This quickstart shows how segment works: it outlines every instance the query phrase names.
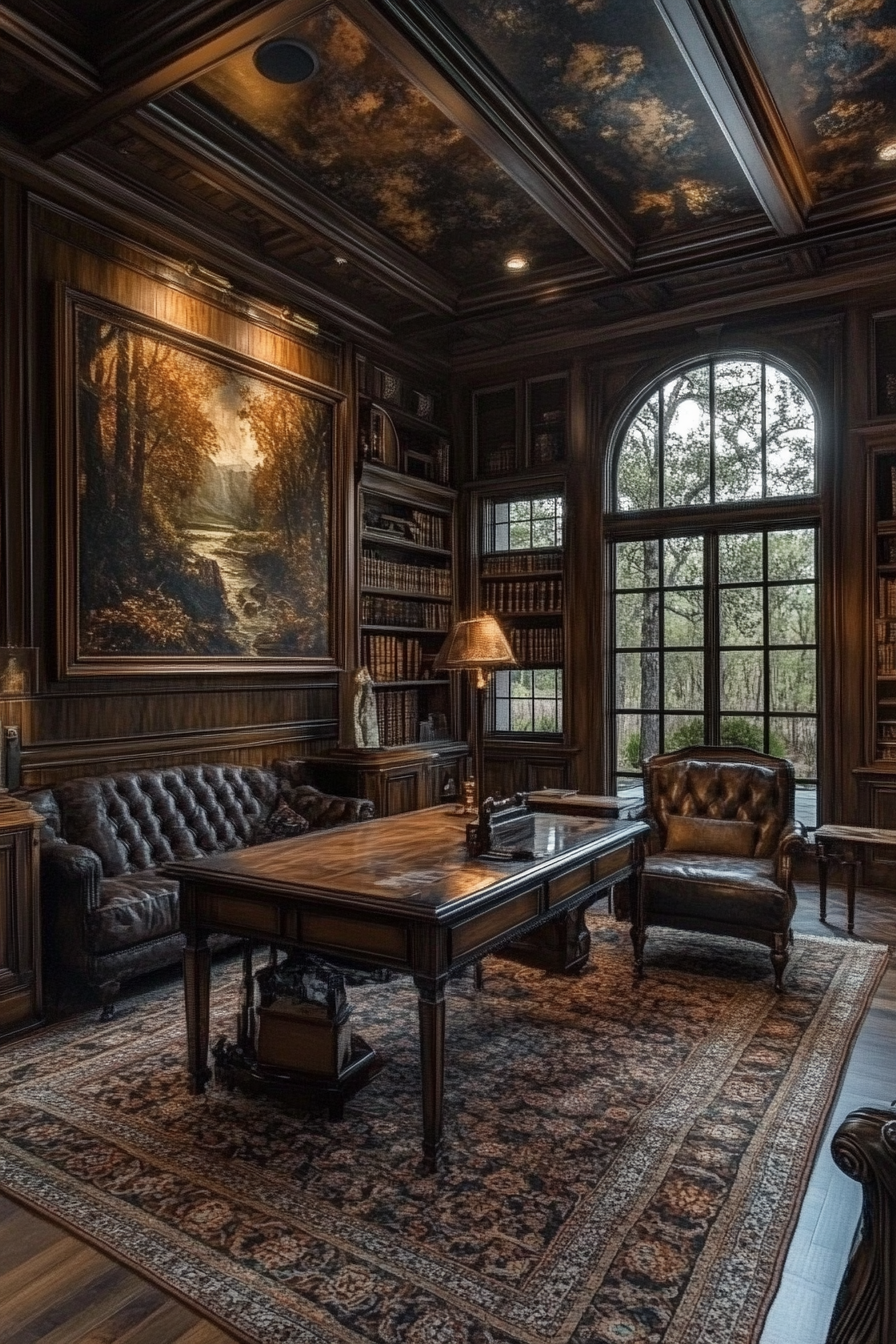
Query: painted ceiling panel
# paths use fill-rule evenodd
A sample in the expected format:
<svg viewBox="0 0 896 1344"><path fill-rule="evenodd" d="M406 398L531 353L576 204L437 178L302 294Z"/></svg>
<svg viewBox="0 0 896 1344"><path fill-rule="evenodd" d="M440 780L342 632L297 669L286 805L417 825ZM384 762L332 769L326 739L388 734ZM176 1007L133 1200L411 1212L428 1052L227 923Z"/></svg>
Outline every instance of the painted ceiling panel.
<svg viewBox="0 0 896 1344"><path fill-rule="evenodd" d="M642 239L727 221L758 208L734 156L699 91L652 0L441 0L441 5L557 139L598 192L612 202Z"/></svg>
<svg viewBox="0 0 896 1344"><path fill-rule="evenodd" d="M586 258L584 251L520 188L386 60L340 11L331 6L303 21L289 33L311 47L320 58L319 72L303 84L288 85L271 82L256 71L251 50L229 58L190 86L235 121L274 145L306 180L464 286L505 276L504 259L510 252L524 252L533 268Z"/></svg>
<svg viewBox="0 0 896 1344"><path fill-rule="evenodd" d="M818 196L823 200L845 191L896 180L896 98L893 91L896 74L896 0L730 0L733 9L758 62ZM892 158L880 158L879 150L889 144L894 146Z"/></svg>

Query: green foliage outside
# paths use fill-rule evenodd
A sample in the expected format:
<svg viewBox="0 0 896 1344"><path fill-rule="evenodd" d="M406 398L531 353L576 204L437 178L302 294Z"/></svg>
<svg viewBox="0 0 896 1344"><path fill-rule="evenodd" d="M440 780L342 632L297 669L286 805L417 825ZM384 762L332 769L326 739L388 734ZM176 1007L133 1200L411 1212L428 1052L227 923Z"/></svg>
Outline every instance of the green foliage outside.
<svg viewBox="0 0 896 1344"><path fill-rule="evenodd" d="M748 747L761 752L765 751L761 724L745 718L736 717L723 719L721 733L721 745L728 746ZM683 721L672 731L666 735L665 751L674 751L689 746L705 745L704 721L700 716ZM635 770L640 769L641 761L641 733L632 733L625 740L622 746L621 755L628 767ZM781 735L771 730L769 744L769 755L787 756L787 744Z"/></svg>

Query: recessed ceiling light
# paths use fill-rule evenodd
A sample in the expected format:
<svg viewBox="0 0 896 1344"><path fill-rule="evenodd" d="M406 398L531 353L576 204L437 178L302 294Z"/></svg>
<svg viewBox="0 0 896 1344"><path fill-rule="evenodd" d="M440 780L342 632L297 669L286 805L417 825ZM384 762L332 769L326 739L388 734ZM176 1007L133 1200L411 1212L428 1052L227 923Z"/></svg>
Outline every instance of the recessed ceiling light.
<svg viewBox="0 0 896 1344"><path fill-rule="evenodd" d="M878 150L878 156L881 160L888 161L896 160L896 141L890 141L880 146Z"/></svg>
<svg viewBox="0 0 896 1344"><path fill-rule="evenodd" d="M305 44L295 39L282 38L269 40L256 48L253 54L253 61L259 73L269 80L283 84L297 84L305 81L315 74L319 67L319 61L315 52Z"/></svg>
<svg viewBox="0 0 896 1344"><path fill-rule="evenodd" d="M527 257L519 253L515 253L510 255L505 259L504 264L505 268L513 272L521 272L527 270L530 262Z"/></svg>

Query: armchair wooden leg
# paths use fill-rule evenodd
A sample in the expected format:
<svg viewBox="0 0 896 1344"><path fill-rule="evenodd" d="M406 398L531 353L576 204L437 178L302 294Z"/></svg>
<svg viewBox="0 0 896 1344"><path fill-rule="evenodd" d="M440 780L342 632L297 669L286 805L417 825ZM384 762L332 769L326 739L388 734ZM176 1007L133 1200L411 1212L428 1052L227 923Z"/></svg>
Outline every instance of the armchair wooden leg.
<svg viewBox="0 0 896 1344"><path fill-rule="evenodd" d="M771 959L775 977L775 990L779 993L783 992L783 973L789 959L788 938L786 933L777 933L773 936L775 940L771 952Z"/></svg>

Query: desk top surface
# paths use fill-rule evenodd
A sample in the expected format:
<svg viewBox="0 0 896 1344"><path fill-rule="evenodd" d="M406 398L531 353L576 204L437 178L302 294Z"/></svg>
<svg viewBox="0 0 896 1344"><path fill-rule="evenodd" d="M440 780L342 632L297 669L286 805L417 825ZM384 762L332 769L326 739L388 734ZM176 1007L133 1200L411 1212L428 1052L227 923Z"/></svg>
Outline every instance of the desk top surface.
<svg viewBox="0 0 896 1344"><path fill-rule="evenodd" d="M165 871L188 883L192 878L205 886L215 882L260 894L341 896L369 907L407 912L414 907L433 912L479 896L500 895L500 888L520 886L520 878L534 883L579 857L583 860L620 850L648 831L643 822L536 814L532 846L538 858L524 861L501 861L470 857L466 847L466 818L451 807L441 806L214 855L204 859L165 864Z"/></svg>

